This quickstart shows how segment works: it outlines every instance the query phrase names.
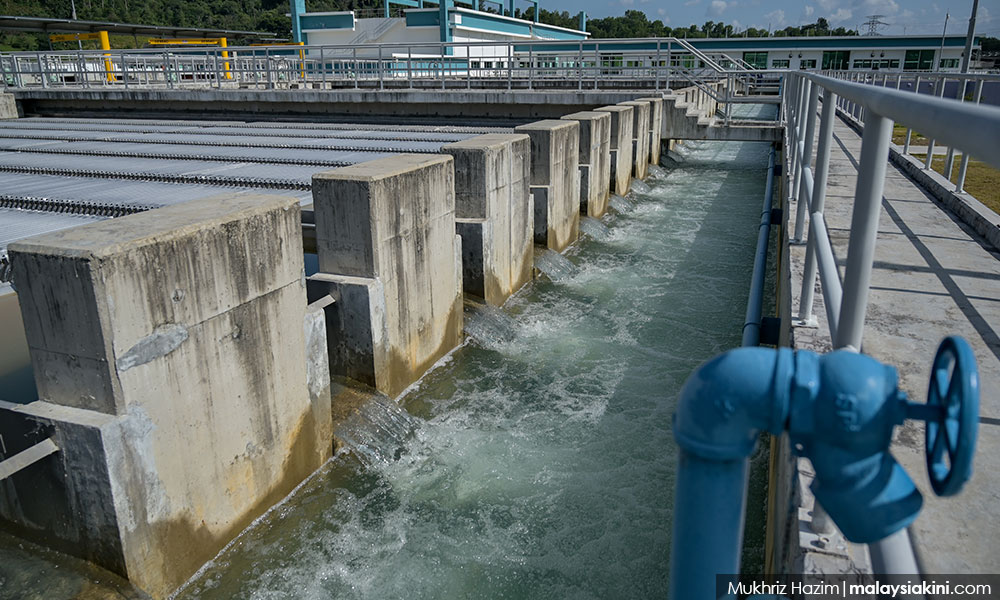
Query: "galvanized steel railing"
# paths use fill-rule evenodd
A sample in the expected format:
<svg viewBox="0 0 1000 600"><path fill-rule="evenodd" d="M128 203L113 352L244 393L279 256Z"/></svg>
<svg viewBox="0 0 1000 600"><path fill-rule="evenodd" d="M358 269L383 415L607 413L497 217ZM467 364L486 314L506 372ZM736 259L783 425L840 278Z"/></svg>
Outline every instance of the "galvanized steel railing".
<svg viewBox="0 0 1000 600"><path fill-rule="evenodd" d="M894 120L964 153L962 157L973 156L1000 168L1000 109L924 95L914 94L816 74L789 73L784 96L784 111L787 118L788 194L797 200L794 236L796 241L807 244L806 259L798 316L800 324L813 324L813 292L818 270L833 348L861 351L889 147ZM823 216L835 112L839 108L863 125L862 143L845 272L841 280ZM917 568L906 533L902 531L870 546L876 571L915 573ZM818 120L819 124L815 168L811 165ZM809 236L804 235L807 210L810 218ZM820 512L818 528L826 528L825 515ZM821 92L823 101L822 114L816 117Z"/></svg>
<svg viewBox="0 0 1000 600"><path fill-rule="evenodd" d="M759 80L776 76L739 68L726 70L715 61L719 54L707 53L678 38L548 41L363 44L215 48L217 47L95 51L21 52L0 54L0 72L8 88L172 88L195 87L280 89L290 87L376 89L397 88L580 89L666 89L683 73L696 75L700 80L730 79L747 89L754 88Z"/></svg>

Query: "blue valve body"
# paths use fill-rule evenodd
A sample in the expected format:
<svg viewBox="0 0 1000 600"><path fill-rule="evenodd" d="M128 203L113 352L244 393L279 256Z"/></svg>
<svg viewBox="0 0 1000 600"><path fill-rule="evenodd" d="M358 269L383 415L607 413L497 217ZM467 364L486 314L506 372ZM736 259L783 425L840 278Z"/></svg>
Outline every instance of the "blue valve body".
<svg viewBox="0 0 1000 600"><path fill-rule="evenodd" d="M824 355L787 349L741 348L723 354L702 365L685 383L674 419L674 435L681 449L677 482L671 563L671 597L677 600L715 598L715 574L738 574L749 457L761 430L777 435L787 431L797 452L810 458L815 468L814 493L849 540L863 543L878 540L910 524L920 511L922 499L912 480L889 453L893 428L906 418L905 395L898 390L896 370L864 355L842 350Z"/></svg>

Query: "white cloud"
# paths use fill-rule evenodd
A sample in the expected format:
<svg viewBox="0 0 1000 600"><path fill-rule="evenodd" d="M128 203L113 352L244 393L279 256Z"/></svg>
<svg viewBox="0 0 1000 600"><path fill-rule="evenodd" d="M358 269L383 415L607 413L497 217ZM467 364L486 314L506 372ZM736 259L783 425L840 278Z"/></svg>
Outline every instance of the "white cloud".
<svg viewBox="0 0 1000 600"><path fill-rule="evenodd" d="M669 24L671 21L667 14L667 8L659 8L657 11L657 15L661 17L661 21L665 24Z"/></svg>
<svg viewBox="0 0 1000 600"><path fill-rule="evenodd" d="M814 7L807 4L804 8L804 13L805 17L811 17L815 11Z"/></svg>
<svg viewBox="0 0 1000 600"><path fill-rule="evenodd" d="M785 17L785 13L782 9L778 9L765 14L764 16L768 21L773 28L779 28L783 27L786 23Z"/></svg>
<svg viewBox="0 0 1000 600"><path fill-rule="evenodd" d="M619 0L620 4L623 6L629 7L634 5L635 1L636 0Z"/></svg>
<svg viewBox="0 0 1000 600"><path fill-rule="evenodd" d="M686 2L685 1L684 6L695 6L701 3L701 0L690 0Z"/></svg>
<svg viewBox="0 0 1000 600"><path fill-rule="evenodd" d="M840 24L852 18L853 12L849 9L843 8L839 8L833 13L829 17L829 22L836 24Z"/></svg>
<svg viewBox="0 0 1000 600"><path fill-rule="evenodd" d="M708 9L708 13L715 16L721 16L726 9L728 5L725 0L712 0Z"/></svg>

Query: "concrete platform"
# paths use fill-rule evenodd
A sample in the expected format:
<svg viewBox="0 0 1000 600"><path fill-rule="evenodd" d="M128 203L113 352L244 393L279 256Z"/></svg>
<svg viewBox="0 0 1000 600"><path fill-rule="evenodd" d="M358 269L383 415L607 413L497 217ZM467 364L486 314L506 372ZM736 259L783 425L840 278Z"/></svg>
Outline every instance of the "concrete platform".
<svg viewBox="0 0 1000 600"><path fill-rule="evenodd" d="M923 425L909 422L897 429L892 452L916 482L924 497L924 509L909 531L925 574L996 573L1000 548L1000 478L996 475L1000 454L1000 302L1000 253L944 209L894 165L888 166L862 351L899 369L901 387L914 401L925 402L931 364L940 340L947 335L960 334L972 345L978 362L981 388L980 422L974 476L958 497L937 498L931 489L925 464ZM825 216L839 266L845 262L861 141L859 134L837 120L832 148ZM796 327L793 331L795 348L830 351L829 332L818 281L814 314L819 322L818 328ZM792 315L797 315L805 246L791 246L789 258L791 275ZM808 476L807 464L800 460L800 476ZM828 547L822 560L834 560L834 552ZM789 223L794 219L795 204L789 207ZM850 568L845 558L837 568Z"/></svg>

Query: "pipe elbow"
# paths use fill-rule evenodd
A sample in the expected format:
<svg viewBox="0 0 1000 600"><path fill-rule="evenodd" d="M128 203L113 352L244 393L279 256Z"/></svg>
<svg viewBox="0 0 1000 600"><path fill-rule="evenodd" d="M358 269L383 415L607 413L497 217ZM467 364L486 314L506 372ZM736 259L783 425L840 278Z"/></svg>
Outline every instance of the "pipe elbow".
<svg viewBox="0 0 1000 600"><path fill-rule="evenodd" d="M681 392L673 426L676 441L685 450L706 459L717 460L736 460L750 456L761 430L777 433L783 432L789 409L791 383L794 375L794 353L789 349L748 348L735 349L720 355L700 366L687 380Z"/></svg>

